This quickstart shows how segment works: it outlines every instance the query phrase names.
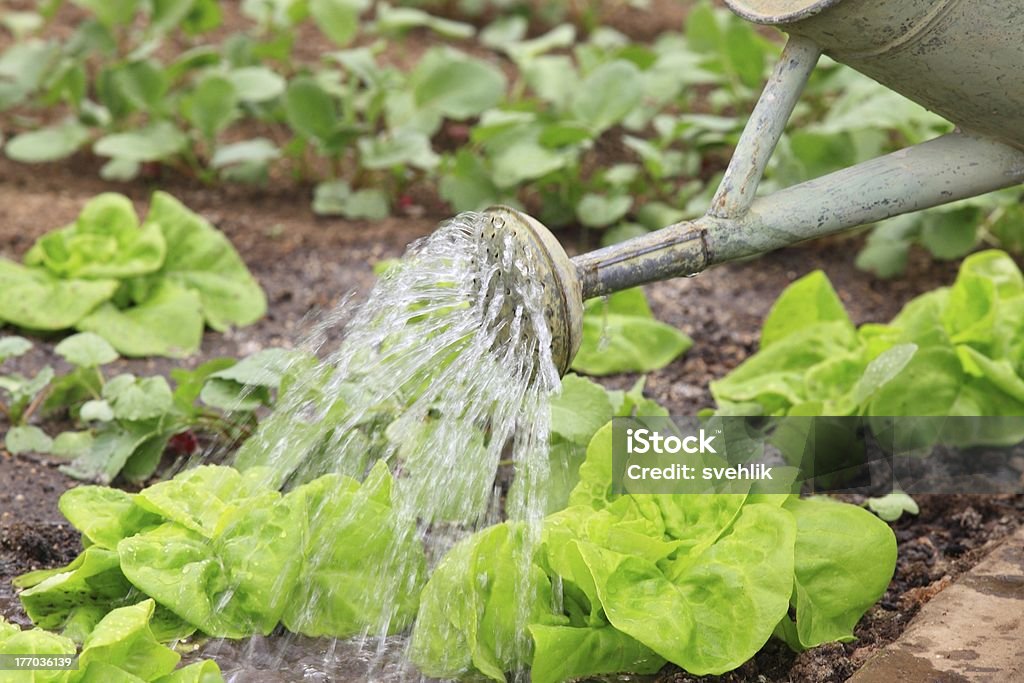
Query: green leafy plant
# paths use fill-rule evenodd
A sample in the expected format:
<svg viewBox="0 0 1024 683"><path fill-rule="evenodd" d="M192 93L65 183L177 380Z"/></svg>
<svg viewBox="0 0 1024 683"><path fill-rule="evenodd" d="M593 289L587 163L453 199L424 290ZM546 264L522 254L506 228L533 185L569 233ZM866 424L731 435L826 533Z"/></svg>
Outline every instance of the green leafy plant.
<svg viewBox="0 0 1024 683"><path fill-rule="evenodd" d="M160 355L177 357L190 355L199 349L204 325L222 332L233 325L248 325L262 317L266 308L265 295L225 236L206 221L165 192L155 192L145 221L140 224L130 200L120 194L106 193L91 199L73 224L42 236L24 256L24 266L0 258L0 284L8 294L0 305L0 320L30 330L62 330L72 328L101 335L120 353L130 356Z"/></svg>
<svg viewBox="0 0 1024 683"><path fill-rule="evenodd" d="M257 23L219 42L201 43L167 61L149 47L180 33L195 41L220 24L218 5L211 1L160 3L149 12L141 0L113 10L101 3L79 3L90 16L67 41L43 40L27 34L0 59L0 74L9 75L12 85L0 108L31 105L44 109L65 104L67 117L15 135L6 145L7 156L26 163L53 162L87 148L108 160L101 173L108 180L130 180L161 165L208 180L265 181L272 163L291 164L295 177L318 180L313 209L352 218L377 218L403 201L405 185L419 178L438 181L442 196L459 210L521 199L522 190L537 185L551 226L577 221L598 229L618 226L638 196L677 203L678 185L698 172L695 150L673 149L680 143L725 144L728 136L706 130L713 117L680 118L670 112L687 107L697 95L688 85L727 83L712 106L716 112L752 101L769 56L778 49L733 16L704 2L693 11L690 35L671 33L653 45L634 44L610 28L594 26L587 41L578 41L575 27L565 23L536 38L527 38L524 17L503 16L477 35L473 25L436 17L418 9L340 0L243 3L242 13ZM495 53L485 58L449 47L430 50L407 72L379 63L380 42L351 47L356 36L394 38L414 28L469 41ZM340 48L321 63L295 64L292 55L298 29L309 21ZM588 169L599 141L621 140L643 163L625 160L609 169ZM236 122L270 128L279 134L240 138L231 132ZM504 58L516 66L510 83L500 63ZM733 135L743 122L731 116L727 128ZM455 132L456 150L438 141ZM651 122L659 132L656 141L646 140ZM33 29L45 34L44 20Z"/></svg>
<svg viewBox="0 0 1024 683"><path fill-rule="evenodd" d="M89 17L68 40L45 39L45 13L15 19L17 40L0 58L0 110L31 105L47 113L60 106L61 116L41 116L43 127L26 126L6 143L6 155L25 164L58 161L86 148L108 160L101 173L107 180L128 180L163 167L208 181L263 183L281 166L297 179L314 181L313 210L319 214L373 221L410 204L409 183L432 183L454 210L473 210L499 202L536 208L548 226L580 225L597 232L602 243L609 244L705 212L719 176L702 171L708 160L728 153L780 47L738 17L708 1L694 4L683 32L668 31L650 43L635 43L611 28L589 22L586 37L566 22L530 38L525 17L506 13L478 32L471 24L435 16L417 8L351 0L248 0L241 12L254 23L213 42L210 31L221 23L219 5L212 0L152 3L124 0L115 11L103 3L78 2ZM817 69L767 172L764 190L781 188L947 132L950 124L873 81L825 58ZM1024 231L1019 192L1006 192L879 224L858 259L859 266L885 278L901 273L910 248L919 243L938 259L961 258L979 242L1019 251ZM473 49L434 48L407 71L387 65L384 40L403 36L411 30L428 30L444 38L469 42ZM315 63L300 63L293 54L298 34L309 23L339 48ZM158 55L151 46L182 35L194 46L169 60Z"/></svg>
<svg viewBox="0 0 1024 683"><path fill-rule="evenodd" d="M690 348L693 342L686 334L654 318L642 288L635 288L587 302L584 308L581 346L572 363L572 369L585 374L601 376L625 372L649 372L666 366Z"/></svg>
<svg viewBox="0 0 1024 683"><path fill-rule="evenodd" d="M920 511L918 505L911 496L902 492L894 492L884 496L868 498L865 504L867 508L886 521L896 521L905 513L916 516Z"/></svg>
<svg viewBox="0 0 1024 683"><path fill-rule="evenodd" d="M16 579L22 604L33 622L78 642L121 607L156 604L154 631L160 640L171 640L199 631L209 636L238 638L258 633L268 634L281 622L294 633L348 637L368 628L404 629L412 620L418 603L418 581L426 567L422 548L411 528L392 511L392 477L382 462L360 483L348 477L329 474L282 494L268 483L268 471L256 469L241 473L230 467L202 466L133 494L105 487L81 486L62 495L60 509L87 541L87 549L67 567L31 572ZM380 600L381 591L396 596L395 602Z"/></svg>
<svg viewBox="0 0 1024 683"><path fill-rule="evenodd" d="M127 373L108 377L101 368L120 358L114 348L100 336L87 332L69 336L57 345L54 351L72 366L72 371L58 375L46 367L32 380L16 375L0 377L0 383L12 396L11 402L3 407L13 425L3 439L10 453L35 452L70 459L61 469L68 475L90 481L108 482L120 475L129 481L142 482L154 475L167 448L182 456L194 455L200 448L200 441L209 446L227 447L246 438L256 427L256 409L270 405L287 368L297 355L278 349L268 349L240 361L224 358L211 360L190 371L178 369L170 373L177 386L172 387L162 376L140 377ZM76 429L51 436L38 426L26 424L37 410L46 415L65 413L75 422ZM0 348L27 351L31 344L18 337L0 338Z"/></svg>
<svg viewBox="0 0 1024 683"><path fill-rule="evenodd" d="M990 250L970 255L963 263L954 285L927 293L911 301L889 324L867 324L855 329L825 274L817 271L793 283L778 299L763 326L760 351L710 387L720 414L918 416L1024 416L1024 277L1012 258L1000 251ZM962 440L976 445L1014 443L1024 437L1017 422L991 422L989 432L962 435Z"/></svg>
<svg viewBox="0 0 1024 683"><path fill-rule="evenodd" d="M46 683L74 683L97 680L114 681L143 681L155 683L223 683L220 669L213 660L202 660L176 670L181 656L170 648L160 644L151 629L150 621L154 614L155 604L152 600L145 600L133 605L114 609L97 622L82 641L80 651L72 639L38 628L24 631L0 618L0 654L45 657L78 656L76 670L41 670L23 671L24 677L13 676L4 680Z"/></svg>
<svg viewBox="0 0 1024 683"><path fill-rule="evenodd" d="M550 406L549 471L545 494L548 513L555 512L566 507L571 492L580 480L579 470L586 456L587 447L596 432L614 417L642 416L668 416L668 411L656 402L642 395L646 379L641 377L629 391L609 390L593 381L569 372L562 380L560 393L552 397Z"/></svg>
<svg viewBox="0 0 1024 683"><path fill-rule="evenodd" d="M773 190L817 177L950 132L953 126L947 121L883 86L826 58L813 77L791 128L774 154L763 188ZM882 221L871 230L865 245L857 257L857 266L885 279L903 274L911 247L922 246L934 259L951 260L963 258L981 243L1019 252L1024 231L1024 214L1019 190L1009 189Z"/></svg>
<svg viewBox="0 0 1024 683"><path fill-rule="evenodd" d="M987 244L1020 253L1024 247L1024 208L1019 191L1010 189L973 198L923 212L894 218L880 224L871 231L864 247L856 258L858 267L884 278L897 276L904 272L911 248L916 245L923 247L937 260L954 260L962 258L976 249L979 244Z"/></svg>
<svg viewBox="0 0 1024 683"><path fill-rule="evenodd" d="M19 373L0 375L0 388L6 396L7 401L0 401L0 412L11 424L19 425L28 420L39 405L40 397L55 375L52 367L47 366L43 368L32 377L27 377ZM0 338L0 364L11 358L23 355L31 349L32 343L21 337L9 336Z"/></svg>
<svg viewBox="0 0 1024 683"><path fill-rule="evenodd" d="M510 522L492 527L461 542L441 561L424 589L412 641L412 658L426 674L441 677L483 677L504 682L506 672L530 668L533 681L552 682L614 672L654 673L668 660L695 674L720 674L739 666L757 652L773 634L797 650L836 640L851 640L856 622L885 590L895 567L896 539L885 524L859 507L830 501L756 492L714 495L612 496L611 492L611 424L594 435L567 508L546 518L542 544L529 564L518 560L526 553L521 528ZM528 639L517 636L516 594L528 596ZM561 601L553 601L554 584L559 586ZM463 597L457 604L448 599L454 593Z"/></svg>

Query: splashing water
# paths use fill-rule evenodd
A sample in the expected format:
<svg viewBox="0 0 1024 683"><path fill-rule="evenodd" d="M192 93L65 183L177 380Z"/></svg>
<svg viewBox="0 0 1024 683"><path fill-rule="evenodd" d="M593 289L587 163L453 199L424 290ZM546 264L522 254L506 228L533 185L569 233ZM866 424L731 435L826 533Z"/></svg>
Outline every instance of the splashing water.
<svg viewBox="0 0 1024 683"><path fill-rule="evenodd" d="M366 608L375 612L375 625L355 641L340 643L285 635L275 646L274 639L257 639L259 653L225 642L208 644L205 654L217 657L231 680L295 680L295 669L283 679L264 678L266 668L292 668L287 662L302 662L302 680L407 680L418 675L397 656L405 639L386 635L402 628L403 615L423 576L422 565L397 566L410 543L423 542L434 562L461 537L504 516L525 522L528 540L521 561L526 563L539 537L548 467L549 395L560 387L542 304L543 284L534 259L502 224L502 217L466 212L441 225L434 233L412 244L401 263L385 275L347 322L341 322L352 307L341 306L319 326L308 343L325 359L292 373L299 378L283 391L276 411L239 453L236 463L241 469L261 465L269 484L286 488L332 471L361 479L375 462L385 460L396 478L393 502L400 532L387 540L392 549L374 570L381 582L367 599ZM360 519L335 519L322 512L315 523L342 530ZM318 598L315 589L297 627L314 622ZM326 567L333 559L325 554L312 560ZM525 638L526 604L519 633ZM509 470L514 471L515 484L509 488Z"/></svg>

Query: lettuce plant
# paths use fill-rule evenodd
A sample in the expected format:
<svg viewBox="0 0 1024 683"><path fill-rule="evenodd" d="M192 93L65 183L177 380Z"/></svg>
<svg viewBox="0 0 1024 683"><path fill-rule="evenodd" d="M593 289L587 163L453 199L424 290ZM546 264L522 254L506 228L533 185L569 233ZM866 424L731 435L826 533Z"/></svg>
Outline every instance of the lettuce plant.
<svg viewBox="0 0 1024 683"><path fill-rule="evenodd" d="M634 288L587 302L584 307L581 346L572 363L573 369L584 374L602 376L626 372L648 372L663 368L689 349L693 342L685 333L657 320L652 313L642 288Z"/></svg>
<svg viewBox="0 0 1024 683"><path fill-rule="evenodd" d="M826 500L756 492L709 495L688 494L618 497L611 495L611 425L606 425L593 437L568 507L544 520L543 539L529 563L524 561L523 530L511 522L487 529L461 542L444 558L425 586L412 639L412 658L426 674L441 677L483 677L504 682L506 672L531 668L532 681L548 683L614 672L654 673L668 660L697 675L725 673L747 661L775 634L796 650L853 638L853 629L860 617L884 592L895 568L896 542L887 525L859 507ZM527 595L528 610L518 611L517 595ZM526 625L530 638L517 636Z"/></svg>
<svg viewBox="0 0 1024 683"><path fill-rule="evenodd" d="M720 414L918 416L1024 416L1024 276L1012 258L997 249L973 254L964 260L954 285L923 294L910 302L889 324L867 324L855 328L824 273L815 272L795 282L783 292L763 325L760 351L710 387ZM1023 437L1018 420L992 426L987 432L964 435L973 445L1016 443Z"/></svg>
<svg viewBox="0 0 1024 683"><path fill-rule="evenodd" d="M179 638L198 631L210 636L239 638L257 633L269 634L280 622L298 634L347 637L368 629L402 630L414 617L426 558L413 529L392 511L392 477L382 462L360 483L348 477L327 475L283 494L267 485L268 473L258 467L243 474L230 467L202 466L133 494L106 487L84 486L69 490L60 500L61 511L82 534L87 549L67 567L32 572L15 579L25 611L37 626L57 630L77 642L86 641L112 610L150 601L154 630L161 641ZM380 595L395 595L395 601L381 600Z"/></svg>
<svg viewBox="0 0 1024 683"><path fill-rule="evenodd" d="M425 554L409 521L400 521L392 508L393 481L385 463L379 461L363 482L330 473L280 494L273 471L250 463L247 470L202 466L135 494L88 485L70 490L60 500L61 511L82 534L87 549L67 567L27 573L16 580L24 608L35 623L81 643L110 611L152 600L151 630L160 641L197 633L228 638L270 632L279 625L306 635L345 637L368 629L402 631L416 619L411 638L412 658L427 676L504 678L507 672L528 669L539 683L625 671L652 673L671 661L696 674L721 673L741 665L774 634L797 649L850 638L857 621L886 588L895 564L895 540L886 525L861 507L748 490L727 495L618 496L611 494L611 416L665 412L642 396L640 384L628 392L609 392L587 380L571 375L564 380L565 398L554 403L552 445L561 452L586 442L585 459L564 475L563 508L545 518L540 543L529 543L526 528L512 521L489 527L455 545L426 580Z"/></svg>
<svg viewBox="0 0 1024 683"><path fill-rule="evenodd" d="M23 266L0 258L0 286L8 295L0 303L0 321L31 330L63 330L71 328L97 333L125 356L188 356L199 349L204 325L221 332L233 325L248 325L261 318L267 308L264 293L226 237L206 221L165 192L155 192L147 218L140 224L130 200L121 195L106 192L90 200L73 224L42 236L26 254Z"/></svg>

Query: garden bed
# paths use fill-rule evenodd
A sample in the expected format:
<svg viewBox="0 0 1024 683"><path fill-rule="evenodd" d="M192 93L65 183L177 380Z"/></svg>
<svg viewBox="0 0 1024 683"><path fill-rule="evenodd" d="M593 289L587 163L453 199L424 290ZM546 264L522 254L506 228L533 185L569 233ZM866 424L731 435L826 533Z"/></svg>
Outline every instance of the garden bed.
<svg viewBox="0 0 1024 683"><path fill-rule="evenodd" d="M521 41L538 37L564 20L576 33L550 50L561 59L581 47L595 51L577 63L578 87L597 70L587 60L647 77L662 57L669 72L709 69L667 101L637 96L628 109L667 116L660 127L650 117L628 123L624 110L605 122L606 107L550 92L544 96L519 81L528 64L495 42L423 29L377 33L372 23L340 41L308 20L293 26L295 43L285 59L259 57L281 77L281 88L310 81L303 70L333 64L326 56L344 47L381 46L377 66L398 68L396 91L415 86L405 78L439 47L453 47L472 57L485 86L504 77L509 89L466 110L430 110L438 93L428 93L423 112L438 114L436 130L419 135L443 163L429 169L411 161L377 164L360 144L393 134L391 122L382 122L341 94L329 107L329 135L313 134L290 114L263 107L267 100L240 98L205 127L185 111L206 72L181 78L174 91L148 100L110 124L88 123L90 133L59 162L23 166L0 154L0 256L19 261L40 235L74 220L88 200L101 192L122 191L143 211L155 189L171 193L226 234L267 294L267 315L250 327L204 334L201 352L183 360L153 357L115 360L103 372L165 375L220 357L240 358L267 348L297 346L327 312L351 295L356 301L375 283L374 263L400 256L409 242L430 232L466 194L444 192L444 182L485 176L489 200L515 200L550 223L574 226L557 234L571 255L596 248L608 231L631 235L703 211L736 136L777 50L778 34L736 21L713 38L716 16L705 3L695 31L683 24L694 3L683 0L652 0L645 6L615 0L494 6L475 14L457 0L426 3L431 12L478 31L517 12L526 14ZM982 242L1013 249L1013 226L1024 222L1018 196L999 207L981 202L879 234L862 266L898 271L901 250L916 242L952 261L935 260L920 247L912 248L904 276L884 281L854 267L854 256L866 244L863 234L818 241L645 288L654 315L693 338L687 354L648 375L644 392L674 415L692 415L715 404L708 387L757 351L764 318L783 289L816 268L827 273L854 324L889 321L911 298L953 282L962 256ZM897 639L924 604L977 563L1024 520L1024 495L935 495L916 497L921 513L892 523L900 551L891 585L858 625L854 643L830 643L797 655L775 638L743 666L721 677L694 677L671 665L647 681L845 681L872 655ZM766 182L775 188L932 136L946 125L919 109L903 110L884 93L847 84L826 66L814 80ZM10 580L23 572L67 564L81 551L79 536L57 508L60 495L80 482L61 473L57 459L0 450L0 617L29 626ZM355 645L283 633L280 627L270 636L241 641L207 641L185 658L213 657L234 681L294 681L301 667L320 672L321 680L358 682L367 678ZM534 107L553 148L573 159L565 168L526 174L506 186L496 181L501 148L488 149L485 115L493 106L521 113ZM87 146L162 117L188 133L182 148L170 155L141 161L131 182L102 181L103 156L87 152ZM212 157L236 143L261 139L278 153L259 186L226 181ZM238 2L223 2L223 23L200 37L177 30L153 53L164 64L204 41L218 44L255 30ZM44 105L26 101L4 112L0 133L6 141L60 121L73 110L66 100ZM342 205L351 190L376 196L378 220L346 220L316 215L310 205L316 191L331 184L345 187L333 213L360 215ZM35 348L4 366L29 375L50 364L60 372L69 366L54 349L64 334L30 335ZM45 37L71 44L90 13L66 2L43 29ZM336 145L335 115L357 108L362 137ZM598 379L607 388L629 389L639 377L633 373ZM449 165L463 150L478 163L468 174ZM157 476L169 476L186 463L166 454ZM396 656L384 679L404 679L406 664ZM91 76L110 56L96 52L86 66ZM43 421L40 426L51 434L71 426ZM35 2L15 0L13 10L32 11ZM0 50L10 47L12 37L0 29ZM131 490L139 487L117 479L113 485ZM884 114L863 124L864 112ZM10 426L0 416L0 436Z"/></svg>
<svg viewBox="0 0 1024 683"><path fill-rule="evenodd" d="M207 333L201 355L183 362L190 367L218 355L240 356L270 346L297 344L313 320L351 291L364 292L373 283L372 262L400 255L407 242L430 231L440 216L357 223L314 217L303 192L287 188L263 191L219 191L185 184L172 190L188 204L208 217L229 236L269 295L269 316L255 325L224 335ZM952 281L956 266L913 257L905 279L878 281L853 268L850 257L859 238L847 238L790 248L754 261L717 268L701 276L652 285L647 289L656 316L685 330L696 342L689 353L648 378L647 393L678 415L691 414L711 404L707 382L726 373L755 350L761 322L783 287L817 267L827 271L856 323L889 320L911 297ZM771 642L757 657L721 681L843 681L870 655L898 636L923 603L984 556L992 544L1012 532L1024 514L1024 496L922 496L920 515L894 523L900 550L896 574L886 595L859 624L856 643L826 645L797 656L780 643ZM79 483L58 472L55 461L2 453L0 463L0 615L27 624L8 581L29 569L63 565L79 551L78 535L65 525L55 503L64 490ZM29 176L12 163L0 160L0 239L5 257L20 257L34 239L51 227L72 220L86 199L101 189L101 182L67 167L53 167ZM33 352L17 360L22 371L61 361L53 353L56 339L41 342ZM181 363L162 359L120 360L124 368L137 372L167 372ZM149 189L136 184L126 191L141 204ZM606 379L608 386L627 387L636 377L623 376ZM667 670L661 678L672 681L704 680ZM561 235L571 248L578 247L577 234Z"/></svg>

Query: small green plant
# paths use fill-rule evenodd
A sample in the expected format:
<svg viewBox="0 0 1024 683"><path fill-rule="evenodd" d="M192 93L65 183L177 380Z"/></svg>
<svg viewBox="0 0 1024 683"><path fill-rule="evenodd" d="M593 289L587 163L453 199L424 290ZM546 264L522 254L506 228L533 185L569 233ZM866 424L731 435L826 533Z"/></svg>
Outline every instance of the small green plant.
<svg viewBox="0 0 1024 683"><path fill-rule="evenodd" d="M627 372L648 372L663 368L689 349L693 342L686 334L654 318L642 288L634 288L588 302L584 308L581 346L571 365L574 370L588 375L601 376Z"/></svg>
<svg viewBox="0 0 1024 683"><path fill-rule="evenodd" d="M265 295L226 237L205 220L165 192L155 192L147 218L140 224L130 199L110 192L91 199L73 224L42 236L26 254L22 265L0 258L0 284L6 295L0 303L0 320L28 330L56 331L74 328L99 334L120 353L130 356L160 355L177 357L190 355L199 349L205 325L222 332L231 326L252 324L266 312Z"/></svg>
<svg viewBox="0 0 1024 683"><path fill-rule="evenodd" d="M19 373L0 375L0 389L7 400L0 401L0 412L11 424L20 425L27 421L38 408L43 392L49 385L54 376L53 368L48 366L43 368L32 377L27 377ZM23 337L0 337L0 365L8 359L24 355L32 348L32 343Z"/></svg>
<svg viewBox="0 0 1024 683"><path fill-rule="evenodd" d="M908 494L901 492L894 492L884 496L868 498L865 503L866 507L884 520L891 522L899 520L904 513L911 515L918 515L920 511L917 502Z"/></svg>
<svg viewBox="0 0 1024 683"><path fill-rule="evenodd" d="M950 261L962 258L976 249L981 243L1019 253L1024 252L1024 209L1021 192L1015 188L954 203L916 214L910 214L891 219L876 226L869 235L865 245L857 257L857 266L886 279L903 273L911 248L915 245L922 246L934 259Z"/></svg>
<svg viewBox="0 0 1024 683"><path fill-rule="evenodd" d="M970 255L963 263L953 286L926 293L908 303L890 323L854 326L824 273L817 271L790 285L778 299L762 328L760 351L710 387L719 413L747 415L986 416L1024 416L1024 277L1012 258L1000 251L991 250ZM1018 420L988 422L986 431L961 436L972 445L1017 443L1024 437Z"/></svg>
<svg viewBox="0 0 1024 683"><path fill-rule="evenodd" d="M812 79L792 125L773 156L763 189L772 190L793 185L950 132L952 124L893 91L825 58ZM918 244L936 259L951 260L963 258L981 243L1020 252L1024 236L1024 213L1019 189L1010 189L882 221L871 230L865 245L857 257L857 266L884 279L903 274L911 247Z"/></svg>
<svg viewBox="0 0 1024 683"><path fill-rule="evenodd" d="M271 404L283 374L294 355L276 348L260 352L239 362L232 359L213 359L190 371L178 369L170 373L176 385L173 389L163 376L141 377L125 373L109 377L102 368L120 358L113 347L95 333L79 333L62 340L54 350L73 367L68 373L57 375L47 366L31 380L15 375L0 377L0 384L13 398L3 407L12 425L4 439L6 449L12 453L31 452L49 454L72 460L61 468L66 474L83 480L109 482L119 475L129 481L142 482L152 477L168 447L181 457L196 454L202 445L226 447L249 436L256 427L255 409ZM27 424L35 412L69 415L79 429L51 436L38 426ZM26 352L32 345L19 337L0 338L0 347Z"/></svg>
<svg viewBox="0 0 1024 683"><path fill-rule="evenodd" d="M200 43L168 61L150 48L177 35L199 42L221 21L215 2L157 4L126 0L114 11L102 3L78 2L91 16L67 41L43 40L45 20L27 24L21 39L0 57L0 73L12 82L0 98L0 111L17 106L49 110L61 104L70 116L15 134L4 148L10 158L27 163L55 162L86 148L108 160L101 173L108 180L129 180L164 166L207 180L265 182L271 164L288 164L296 178L318 180L312 207L319 213L366 219L380 218L403 201L406 185L421 178L438 182L441 194L457 210L478 208L497 201L516 203L536 191L553 227L575 222L600 230L621 223L633 209L633 196L677 204L693 191L677 191L699 171L698 149L724 145L742 126L741 116L676 116L697 98L691 86L723 84L711 104L715 112L746 106L754 97L775 46L733 15L703 3L693 10L688 34L669 33L653 45L636 44L608 27L594 26L587 41L578 41L575 27L564 23L535 38L527 38L524 16L503 16L478 34L472 25L432 16L418 9L376 4L369 19L369 2L333 0L243 3L242 10L255 24L218 42ZM357 37L394 38L414 29L429 30L447 39L470 40L493 53L484 59L453 47L430 49L409 72L381 64L382 40L351 47ZM310 21L339 48L319 63L297 64L292 55L298 29ZM622 159L607 169L592 169L596 148L621 141L635 159ZM231 132L247 124L274 132L240 138ZM511 82L500 62L515 65ZM450 136L456 148L438 142Z"/></svg>

